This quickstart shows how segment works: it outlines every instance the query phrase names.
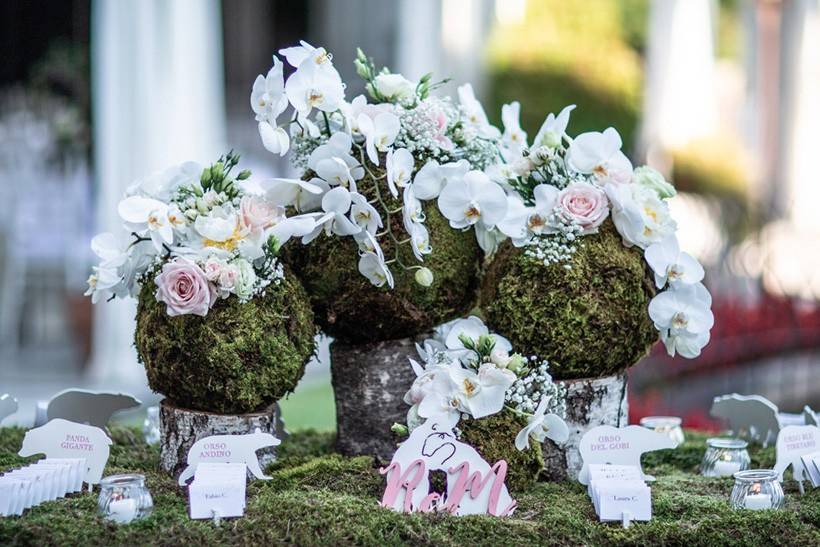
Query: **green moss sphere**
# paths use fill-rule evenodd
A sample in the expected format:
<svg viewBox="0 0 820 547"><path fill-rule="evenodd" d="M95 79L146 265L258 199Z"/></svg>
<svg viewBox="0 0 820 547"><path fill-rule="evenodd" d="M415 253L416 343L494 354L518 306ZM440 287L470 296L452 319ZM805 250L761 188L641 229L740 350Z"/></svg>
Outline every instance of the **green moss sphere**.
<svg viewBox="0 0 820 547"><path fill-rule="evenodd" d="M288 272L278 285L270 285L265 294L242 304L234 297L218 301L205 317L190 315L172 317L167 314L165 304L155 301L153 283L146 283L139 297L135 341L139 356L146 369L150 387L165 396L177 405L187 408L225 414L245 413L261 410L293 390L303 374L305 365L313 352L315 328L312 312L307 295L296 277Z"/></svg>
<svg viewBox="0 0 820 547"><path fill-rule="evenodd" d="M511 490L522 489L535 482L544 466L541 444L531 440L529 448L520 452L515 446L515 439L520 430L527 425L527 420L509 410L505 409L497 414L476 420L472 419L462 420L458 426L462 432L461 440L473 446L490 466L501 460L505 460L508 466L507 485Z"/></svg>
<svg viewBox="0 0 820 547"><path fill-rule="evenodd" d="M410 242L399 245L401 262L409 266L425 266L433 272L434 280L428 288L420 285L414 280L415 270L405 270L397 264L388 265L394 277L394 288L375 286L358 271L359 249L353 238L321 235L307 246L293 244L286 247L285 259L300 276L310 296L318 324L328 334L345 342L361 343L402 338L422 334L437 325L466 313L473 306L477 292L479 267L482 255L473 230L464 231L453 229L439 211L435 201L426 201L423 205L432 250L421 263L414 257ZM395 238L401 242L409 237L402 224L402 216L400 212L389 217ZM395 256L395 243L385 234L379 241L387 261ZM393 211L401 207L401 201L391 199L386 202ZM359 190L367 195L367 179L359 182ZM380 210L384 224L389 220ZM381 196L389 195L385 186Z"/></svg>
<svg viewBox="0 0 820 547"><path fill-rule="evenodd" d="M500 250L489 267L482 285L482 306L490 329L508 338L516 352L550 360L552 376L561 379L597 377L621 371L637 362L659 337L648 315L648 304L656 292L640 248L626 248L610 219L601 226L599 233L580 238L577 251L569 262L546 266L507 243Z"/></svg>

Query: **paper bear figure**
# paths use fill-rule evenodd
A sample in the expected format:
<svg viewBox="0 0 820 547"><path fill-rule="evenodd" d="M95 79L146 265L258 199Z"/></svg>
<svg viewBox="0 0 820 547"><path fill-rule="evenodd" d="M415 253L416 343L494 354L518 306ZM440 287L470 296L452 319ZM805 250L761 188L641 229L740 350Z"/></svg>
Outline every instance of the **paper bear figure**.
<svg viewBox="0 0 820 547"><path fill-rule="evenodd" d="M131 395L120 393L99 392L79 389L67 389L56 394L50 401L47 408L47 420L59 418L78 423L82 423L105 429L112 415L119 411L139 407L142 403Z"/></svg>
<svg viewBox="0 0 820 547"><path fill-rule="evenodd" d="M409 438L400 445L393 457L390 465L379 471L386 476L388 482L380 505L404 512L427 512L440 509L456 515L487 514L495 516L506 516L512 514L516 506L504 483L507 465L503 460L491 466L478 453L473 447L458 440L452 429L453 425L443 418L431 418L412 431ZM446 475L446 494L430 493L429 472L435 470L445 471Z"/></svg>
<svg viewBox="0 0 820 547"><path fill-rule="evenodd" d="M10 416L16 412L18 408L18 403L16 399L12 397L8 394L3 394L0 398L0 423L6 418Z"/></svg>
<svg viewBox="0 0 820 547"><path fill-rule="evenodd" d="M269 433L263 433L257 428L254 433L241 435L214 435L197 440L188 452L186 468L182 472L178 480L178 485L183 486L193 477L197 466L200 462L215 463L246 463L249 472L259 479L266 480L272 478L265 475L259 463L256 451L264 448L277 446L282 443L278 438Z"/></svg>
<svg viewBox="0 0 820 547"><path fill-rule="evenodd" d="M646 480L654 480L651 476L643 474L641 467L641 455L646 452L658 450L675 448L677 444L674 440L662 433L658 433L641 426L632 425L621 428L605 425L595 427L586 432L581 439L579 445L579 450L583 461L583 465L578 477L579 482L586 485L589 481L589 464L600 464L629 465L638 467Z"/></svg>
<svg viewBox="0 0 820 547"><path fill-rule="evenodd" d="M779 480L783 481L783 473L791 465L794 480L801 482L809 479L802 460L801 456L820 450L820 428L813 425L791 425L781 429L776 442L776 463L774 469L778 474Z"/></svg>
<svg viewBox="0 0 820 547"><path fill-rule="evenodd" d="M712 416L724 419L728 423L727 427L733 435L761 444L765 447L776 439L781 426L778 416L778 407L764 397L757 395L744 396L734 393L726 395L715 397L710 412Z"/></svg>
<svg viewBox="0 0 820 547"><path fill-rule="evenodd" d="M38 454L45 454L47 458L82 458L86 460L86 469L84 482L88 483L90 491L92 484L100 483L110 452L112 441L103 430L97 427L76 423L62 419L54 419L42 426L28 431L25 435L21 449L18 454L23 457L32 456Z"/></svg>

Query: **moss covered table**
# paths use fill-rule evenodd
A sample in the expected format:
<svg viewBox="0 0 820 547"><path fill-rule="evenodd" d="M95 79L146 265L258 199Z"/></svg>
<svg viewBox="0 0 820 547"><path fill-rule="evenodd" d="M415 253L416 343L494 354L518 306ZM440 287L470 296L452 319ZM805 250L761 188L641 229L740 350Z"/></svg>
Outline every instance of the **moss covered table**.
<svg viewBox="0 0 820 547"><path fill-rule="evenodd" d="M137 471L145 473L156 506L149 519L124 526L105 523L96 515L96 494L79 494L30 509L22 517L0 518L0 545L156 545L268 544L275 543L319 544L508 545L550 544L591 545L632 544L705 545L820 545L820 488L800 497L794 482L786 481L787 506L783 511L735 512L727 505L733 479L708 479L696 475L696 467L703 453L705 436L688 432L689 441L676 450L645 455L644 469L658 478L652 487L654 519L623 530L618 524L599 524L583 487L576 483L542 483L528 491L513 492L519 503L514 518L456 517L445 515L404 515L376 507L384 485L371 457L344 458L332 453L332 435L311 433L294 434L281 448L281 458L270 470L274 480L249 483L246 517L223 522L219 528L209 521L192 521L187 517L186 494L158 470L158 451L143 444L132 430L116 430L106 474ZM31 460L15 456L24 435L21 429L0 429L0 469L5 470ZM772 448L752 451L753 466L771 466L774 457Z"/></svg>

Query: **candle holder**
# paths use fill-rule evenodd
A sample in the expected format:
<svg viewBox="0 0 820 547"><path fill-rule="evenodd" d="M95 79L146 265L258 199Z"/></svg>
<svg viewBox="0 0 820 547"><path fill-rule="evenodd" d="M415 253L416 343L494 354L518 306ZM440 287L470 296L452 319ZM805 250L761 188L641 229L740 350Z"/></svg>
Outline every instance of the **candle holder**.
<svg viewBox="0 0 820 547"><path fill-rule="evenodd" d="M784 506L785 497L776 472L772 470L747 470L734 473L735 483L731 495L730 502L733 509L761 510L766 509L780 509Z"/></svg>
<svg viewBox="0 0 820 547"><path fill-rule="evenodd" d="M640 420L640 425L646 428L665 435L671 439L678 445L682 444L685 439L684 433L681 427L682 419L678 417L668 416L648 416Z"/></svg>
<svg viewBox="0 0 820 547"><path fill-rule="evenodd" d="M750 457L747 449L748 443L744 440L733 438L709 438L707 442L707 448L700 466L701 475L709 477L716 477L733 476L736 472L748 470L750 466Z"/></svg>
<svg viewBox="0 0 820 547"><path fill-rule="evenodd" d="M136 520L143 519L150 515L153 509L153 501L150 493L145 484L145 476L137 474L125 474L106 477L100 483L101 489L98 501L98 509L101 516L106 519L121 524L126 524Z"/></svg>

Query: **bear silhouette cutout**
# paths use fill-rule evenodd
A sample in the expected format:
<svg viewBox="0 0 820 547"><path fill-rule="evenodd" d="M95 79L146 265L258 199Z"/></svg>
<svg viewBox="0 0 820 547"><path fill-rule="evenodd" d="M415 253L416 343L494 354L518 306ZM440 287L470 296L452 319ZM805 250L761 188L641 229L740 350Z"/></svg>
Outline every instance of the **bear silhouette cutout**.
<svg viewBox="0 0 820 547"><path fill-rule="evenodd" d="M641 457L643 453L658 450L676 448L676 442L664 434L655 432L642 426L631 425L622 428L606 425L590 429L581 439L579 449L583 464L578 479L580 483L586 485L589 481L589 464L598 464L627 465L638 467L646 480L653 480L653 477L643 474L641 467Z"/></svg>
<svg viewBox="0 0 820 547"><path fill-rule="evenodd" d="M52 420L58 418L89 425L105 429L113 414L119 411L138 408L142 402L129 394L91 391L78 389L67 389L56 394L50 401L47 408L47 419Z"/></svg>
<svg viewBox="0 0 820 547"><path fill-rule="evenodd" d="M278 438L269 433L264 433L258 428L254 433L242 435L217 435L205 437L196 441L188 453L186 467L179 476L178 484L183 487L194 475L198 463L246 463L249 472L258 479L267 480L271 478L265 475L259 463L256 451L264 448L277 446L282 443Z"/></svg>
<svg viewBox="0 0 820 547"><path fill-rule="evenodd" d="M774 469L778 474L779 480L783 481L783 475L787 468L792 466L792 475L795 480L801 483L802 490L802 481L810 479L801 457L820 450L820 428L814 425L791 425L781 429L776 442L776 463Z"/></svg>
<svg viewBox="0 0 820 547"><path fill-rule="evenodd" d="M757 395L745 396L735 393L726 395L715 397L709 415L725 420L728 428L733 435L744 438L757 443L765 447L776 439L781 427L777 406L764 397Z"/></svg>
<svg viewBox="0 0 820 547"><path fill-rule="evenodd" d="M48 458L84 458L86 463L84 482L88 483L90 491L92 485L100 483L110 452L112 441L103 430L97 427L72 422L62 419L54 419L42 426L30 430L26 433L18 455L24 457L43 454Z"/></svg>

